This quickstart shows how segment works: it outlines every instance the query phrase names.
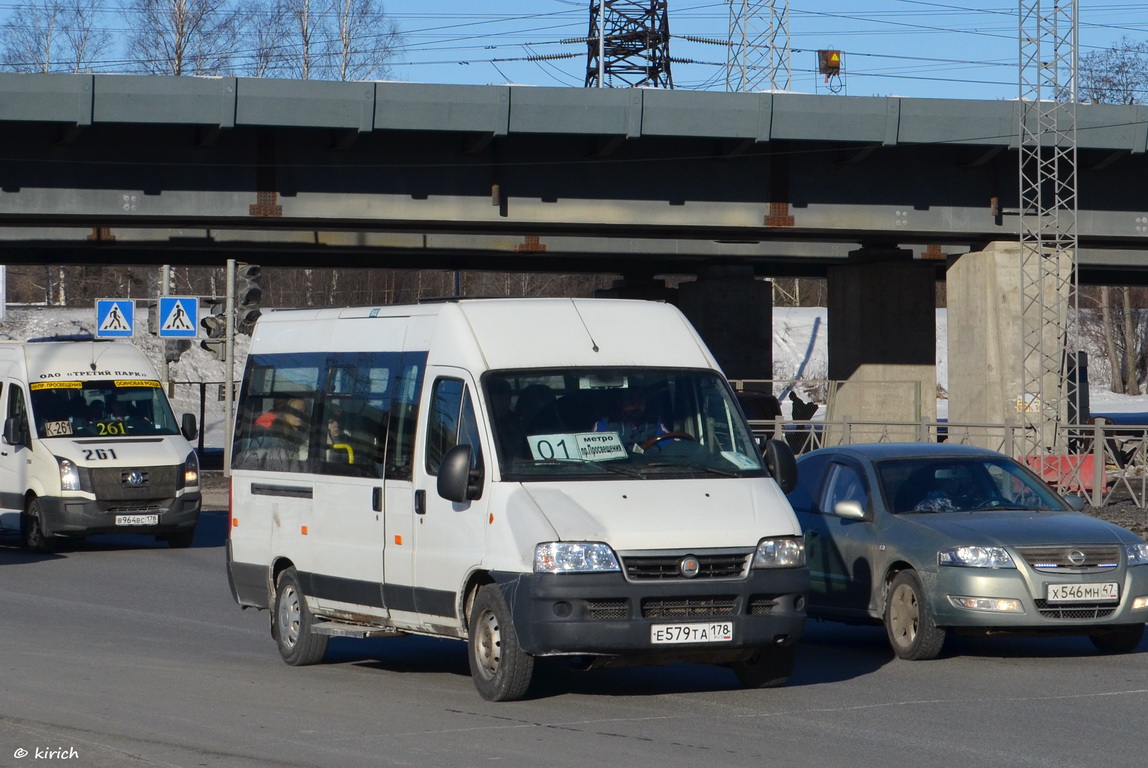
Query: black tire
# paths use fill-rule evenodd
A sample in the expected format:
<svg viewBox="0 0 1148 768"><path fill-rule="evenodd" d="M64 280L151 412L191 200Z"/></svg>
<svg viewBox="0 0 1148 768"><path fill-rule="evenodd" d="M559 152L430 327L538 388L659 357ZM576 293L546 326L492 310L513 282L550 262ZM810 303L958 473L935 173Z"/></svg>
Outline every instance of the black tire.
<svg viewBox="0 0 1148 768"><path fill-rule="evenodd" d="M757 649L748 659L733 663L731 667L744 688L770 688L783 686L789 681L795 664L796 646L792 644L787 646L770 646Z"/></svg>
<svg viewBox="0 0 1148 768"><path fill-rule="evenodd" d="M1145 627L1144 623L1134 625L1124 625L1092 633L1089 637L1091 641L1098 650L1105 654L1123 654L1132 652L1138 647L1143 637Z"/></svg>
<svg viewBox="0 0 1148 768"><path fill-rule="evenodd" d="M508 607L497 584L479 588L472 605L468 625L468 657L474 685L484 700L491 701L511 701L521 699L526 693L533 678L534 658L521 650Z"/></svg>
<svg viewBox="0 0 1148 768"><path fill-rule="evenodd" d="M280 654L287 663L293 666L304 666L321 662L326 651L329 636L316 634L312 630L315 621L306 604L305 594L301 588L298 575L294 568L288 568L280 574L277 584L274 611L272 617L272 634L276 641Z"/></svg>
<svg viewBox="0 0 1148 768"><path fill-rule="evenodd" d="M21 517L21 543L24 549L34 553L50 553L54 551L56 542L55 538L45 533L41 506L38 499L31 499Z"/></svg>
<svg viewBox="0 0 1148 768"><path fill-rule="evenodd" d="M936 658L940 653L947 636L947 631L936 626L920 580L914 571L908 570L898 574L890 585L884 615L884 622L890 643L897 657L908 660L927 660Z"/></svg>

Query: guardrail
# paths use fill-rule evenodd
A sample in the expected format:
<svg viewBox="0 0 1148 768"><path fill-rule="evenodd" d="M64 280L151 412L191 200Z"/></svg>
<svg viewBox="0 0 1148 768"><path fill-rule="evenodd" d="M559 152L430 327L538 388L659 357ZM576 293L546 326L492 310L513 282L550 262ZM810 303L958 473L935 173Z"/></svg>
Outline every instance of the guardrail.
<svg viewBox="0 0 1148 768"><path fill-rule="evenodd" d="M1015 458L1028 466L1059 492L1083 495L1095 507L1115 499L1132 501L1137 507L1148 508L1148 425L1114 425L1097 418L1093 424L1060 425L1057 443L1068 447L1064 451L1032 456L1019 453L1024 425L964 424L948 422L801 421L779 418L771 421L751 420L750 426L758 437L782 436L797 454L832 445L903 441L907 433L917 434L917 442L950 442L975 445L995 450Z"/></svg>

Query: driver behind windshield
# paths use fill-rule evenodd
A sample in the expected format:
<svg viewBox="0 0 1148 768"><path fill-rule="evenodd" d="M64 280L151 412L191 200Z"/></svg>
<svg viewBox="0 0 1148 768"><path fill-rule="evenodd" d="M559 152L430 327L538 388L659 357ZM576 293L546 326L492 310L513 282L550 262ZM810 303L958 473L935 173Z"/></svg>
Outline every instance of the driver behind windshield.
<svg viewBox="0 0 1148 768"><path fill-rule="evenodd" d="M593 426L594 432L616 432L624 446L629 446L632 453L643 453L645 443L658 436L669 434L671 430L666 427L659 416L648 409L646 389L639 387L628 387L619 390L614 408L611 414L601 417Z"/></svg>

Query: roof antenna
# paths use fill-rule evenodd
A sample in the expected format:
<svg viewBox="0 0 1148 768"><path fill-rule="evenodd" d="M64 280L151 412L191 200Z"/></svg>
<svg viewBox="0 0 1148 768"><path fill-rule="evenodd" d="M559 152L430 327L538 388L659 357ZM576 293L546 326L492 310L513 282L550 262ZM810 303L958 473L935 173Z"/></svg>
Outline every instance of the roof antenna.
<svg viewBox="0 0 1148 768"><path fill-rule="evenodd" d="M592 351L596 353L600 351L586 323L579 310L578 306L572 298L571 303L583 326L592 344Z"/></svg>

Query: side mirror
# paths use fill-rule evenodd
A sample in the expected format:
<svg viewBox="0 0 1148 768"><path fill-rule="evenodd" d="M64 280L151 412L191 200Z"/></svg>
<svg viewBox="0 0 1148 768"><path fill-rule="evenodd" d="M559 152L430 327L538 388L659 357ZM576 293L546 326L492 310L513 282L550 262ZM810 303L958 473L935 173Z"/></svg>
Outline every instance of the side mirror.
<svg viewBox="0 0 1148 768"><path fill-rule="evenodd" d="M21 420L14 417L5 419L3 427L3 438L6 443L15 446L28 445L30 441L27 436Z"/></svg>
<svg viewBox="0 0 1148 768"><path fill-rule="evenodd" d="M471 470L472 449L470 445L462 444L453 447L447 451L439 465L437 481L437 492L443 498L453 502L460 503L480 498L482 475L481 470Z"/></svg>
<svg viewBox="0 0 1148 768"><path fill-rule="evenodd" d="M844 519L862 521L867 519L867 515L861 503L855 500L846 500L835 503L832 513L836 516Z"/></svg>
<svg viewBox="0 0 1148 768"><path fill-rule="evenodd" d="M1062 497L1073 511L1082 512L1087 504L1087 499L1083 496L1076 494L1067 494Z"/></svg>
<svg viewBox="0 0 1148 768"><path fill-rule="evenodd" d="M772 439L765 442L764 458L767 469L784 493L788 494L796 488L798 477L798 473L795 456L787 443L781 440Z"/></svg>
<svg viewBox="0 0 1148 768"><path fill-rule="evenodd" d="M198 435L197 421L195 415L190 413L183 413L181 421L181 432L185 438L190 441L195 439Z"/></svg>

